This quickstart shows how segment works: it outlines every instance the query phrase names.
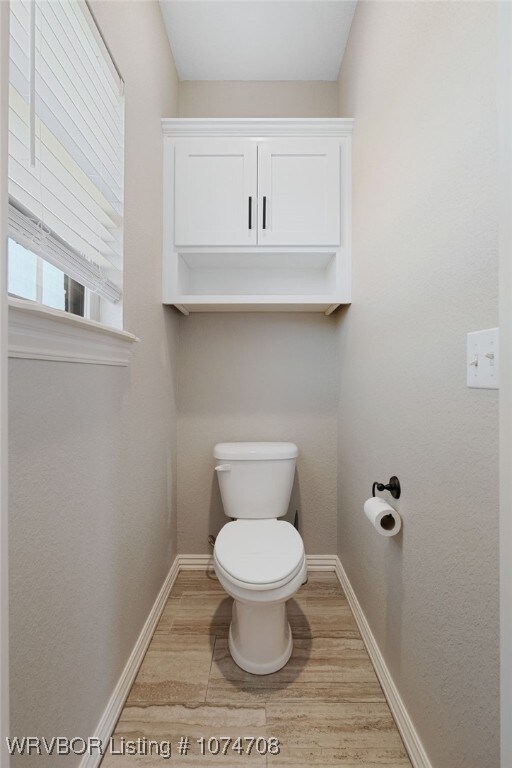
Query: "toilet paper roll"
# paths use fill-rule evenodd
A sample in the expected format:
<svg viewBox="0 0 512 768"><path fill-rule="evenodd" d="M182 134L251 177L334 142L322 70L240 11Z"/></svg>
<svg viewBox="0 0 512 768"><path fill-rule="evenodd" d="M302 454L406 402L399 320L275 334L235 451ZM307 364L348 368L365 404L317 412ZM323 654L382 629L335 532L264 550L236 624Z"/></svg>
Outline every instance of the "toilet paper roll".
<svg viewBox="0 0 512 768"><path fill-rule="evenodd" d="M370 497L364 504L364 511L367 517L380 535L388 537L396 535L401 530L401 518L398 512L383 499L379 497Z"/></svg>

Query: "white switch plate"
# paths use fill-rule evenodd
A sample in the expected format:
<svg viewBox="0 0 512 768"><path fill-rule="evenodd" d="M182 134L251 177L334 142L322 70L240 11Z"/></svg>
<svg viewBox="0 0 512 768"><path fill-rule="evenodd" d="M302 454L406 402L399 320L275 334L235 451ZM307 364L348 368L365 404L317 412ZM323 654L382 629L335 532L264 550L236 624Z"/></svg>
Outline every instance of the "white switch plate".
<svg viewBox="0 0 512 768"><path fill-rule="evenodd" d="M485 330L467 333L467 387L474 388L499 389L499 327Z"/></svg>

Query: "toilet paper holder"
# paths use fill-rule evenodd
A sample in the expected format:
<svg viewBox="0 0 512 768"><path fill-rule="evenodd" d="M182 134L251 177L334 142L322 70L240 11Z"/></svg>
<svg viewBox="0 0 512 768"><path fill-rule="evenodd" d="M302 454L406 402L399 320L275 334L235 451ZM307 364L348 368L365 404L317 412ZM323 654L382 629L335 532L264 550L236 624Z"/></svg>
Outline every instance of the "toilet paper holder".
<svg viewBox="0 0 512 768"><path fill-rule="evenodd" d="M388 484L384 484L377 481L373 483L372 488L372 496L375 497L376 493L376 489L381 492L385 490L389 491L394 499L399 499L401 494L401 488L399 479L395 476L392 476L389 481Z"/></svg>

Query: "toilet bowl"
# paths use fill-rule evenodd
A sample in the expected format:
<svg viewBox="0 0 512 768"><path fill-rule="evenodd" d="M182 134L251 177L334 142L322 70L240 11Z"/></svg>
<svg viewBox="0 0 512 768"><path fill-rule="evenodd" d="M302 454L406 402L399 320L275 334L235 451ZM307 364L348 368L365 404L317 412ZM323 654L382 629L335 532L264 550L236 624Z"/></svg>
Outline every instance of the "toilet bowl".
<svg viewBox="0 0 512 768"><path fill-rule="evenodd" d="M285 665L292 653L293 641L286 610L286 603L297 591L306 579L307 569L303 543L299 533L290 523L278 519L286 514L291 493L298 450L294 443L223 443L215 446L214 457L223 462L216 467L225 514L234 520L224 525L217 537L214 550L214 567L220 583L228 594L234 599L232 619L229 634L229 650L235 662L243 669L254 674L268 674L276 671Z"/></svg>

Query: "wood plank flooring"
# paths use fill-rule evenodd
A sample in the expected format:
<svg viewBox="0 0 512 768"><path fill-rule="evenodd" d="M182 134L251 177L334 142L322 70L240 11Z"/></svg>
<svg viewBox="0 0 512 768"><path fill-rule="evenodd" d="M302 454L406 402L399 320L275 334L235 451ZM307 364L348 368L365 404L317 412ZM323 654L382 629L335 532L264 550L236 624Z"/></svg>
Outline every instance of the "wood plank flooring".
<svg viewBox="0 0 512 768"><path fill-rule="evenodd" d="M171 759L166 761L160 755L105 755L101 768L175 766L197 768L213 765L287 767L299 768L339 766L346 768L412 768L345 597L334 573L314 572L309 574L309 581L287 605L294 641L293 655L285 668L271 675L257 676L243 672L231 659L227 644L232 602L223 590L212 571L207 573L192 571L179 574L115 730L114 739L118 751L122 751L122 742L141 738L171 741ZM260 755L254 750L249 757L230 751L225 755L201 755L197 738L221 737L276 737L280 743L279 755ZM179 757L175 747L183 735L191 740L187 756Z"/></svg>

